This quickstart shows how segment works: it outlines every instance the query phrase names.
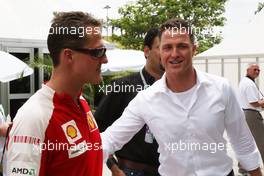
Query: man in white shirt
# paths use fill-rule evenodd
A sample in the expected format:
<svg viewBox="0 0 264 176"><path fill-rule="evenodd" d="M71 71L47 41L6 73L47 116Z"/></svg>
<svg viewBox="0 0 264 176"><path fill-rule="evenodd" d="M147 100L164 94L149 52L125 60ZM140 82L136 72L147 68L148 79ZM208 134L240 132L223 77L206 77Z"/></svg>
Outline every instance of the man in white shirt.
<svg viewBox="0 0 264 176"><path fill-rule="evenodd" d="M162 63L166 72L161 79L157 81L149 88L140 92L129 104L120 118L102 134L102 141L105 158L109 154L121 148L146 123L149 127L156 139L159 145L158 151L160 155L159 159L160 163L159 172L161 176L233 176L232 165L232 160L226 153L226 141L223 136L225 129L238 159L243 167L247 170L254 176L262 175L259 168L261 161L260 155L253 138L246 123L243 112L228 81L223 78L204 73L193 68L192 59L196 51L196 47L191 27L186 21L179 19L171 19L164 23L160 29L160 51Z"/></svg>
<svg viewBox="0 0 264 176"><path fill-rule="evenodd" d="M255 140L262 157L262 162L264 158L264 139L263 135L264 131L264 127L263 118L260 112L264 106L264 102L263 97L261 93L255 83L255 79L258 77L260 72L259 65L255 63L252 63L248 65L246 77L244 77L241 81L239 85L239 92L241 107L242 107L246 117L246 120Z"/></svg>

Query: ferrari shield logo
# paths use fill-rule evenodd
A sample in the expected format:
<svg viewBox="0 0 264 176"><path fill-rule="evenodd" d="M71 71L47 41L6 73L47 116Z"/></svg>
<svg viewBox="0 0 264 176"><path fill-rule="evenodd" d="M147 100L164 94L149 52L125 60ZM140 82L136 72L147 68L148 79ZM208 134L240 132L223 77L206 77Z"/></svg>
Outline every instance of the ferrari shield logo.
<svg viewBox="0 0 264 176"><path fill-rule="evenodd" d="M91 132L97 129L97 125L94 119L92 114L88 113L87 114L87 120L89 127L89 128Z"/></svg>

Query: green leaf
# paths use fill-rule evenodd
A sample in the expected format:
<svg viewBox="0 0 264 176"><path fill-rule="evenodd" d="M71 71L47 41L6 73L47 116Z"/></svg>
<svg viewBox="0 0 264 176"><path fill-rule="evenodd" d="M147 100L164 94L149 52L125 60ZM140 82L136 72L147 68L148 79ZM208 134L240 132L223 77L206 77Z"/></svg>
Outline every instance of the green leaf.
<svg viewBox="0 0 264 176"><path fill-rule="evenodd" d="M197 52L200 52L205 50L217 43L222 39L218 37L207 36L210 38L205 38L202 33L207 30L216 27L223 26L225 21L223 14L225 11L224 7L226 0L138 0L136 3L127 5L119 9L120 19L111 20L111 24L115 29L119 29L123 32L121 36L113 35L112 39L117 42L121 44L124 48L131 49L142 49L143 39L145 34L149 29L154 27L158 27L165 21L171 18L183 18L190 21L195 28L199 28L201 32L196 35L200 47ZM221 35L217 33L215 36Z"/></svg>

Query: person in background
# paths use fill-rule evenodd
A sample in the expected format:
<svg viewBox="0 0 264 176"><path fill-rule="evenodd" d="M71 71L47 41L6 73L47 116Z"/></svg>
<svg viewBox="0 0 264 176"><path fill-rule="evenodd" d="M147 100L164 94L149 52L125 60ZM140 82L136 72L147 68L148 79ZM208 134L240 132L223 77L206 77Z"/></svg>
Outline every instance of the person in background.
<svg viewBox="0 0 264 176"><path fill-rule="evenodd" d="M261 92L257 86L255 82L255 79L259 76L260 70L259 65L256 63L250 63L247 69L245 78L243 77L239 84L239 93L241 108L242 106L246 119L247 123L256 142L258 148L262 157L262 164L264 161L264 136L263 138L264 130L264 123L263 118L260 112L261 111L262 111L264 107L264 103L263 96ZM244 169L240 167L239 171L242 173L245 173Z"/></svg>
<svg viewBox="0 0 264 176"><path fill-rule="evenodd" d="M4 154L5 152L6 147L5 146L7 138L6 138L8 134L10 128L12 124L11 119L9 115L6 118L4 110L2 105L0 103L0 160L1 158L0 167L0 175L6 175L3 172L3 168L7 167L6 166L6 158Z"/></svg>
<svg viewBox="0 0 264 176"><path fill-rule="evenodd" d="M8 127L12 124L11 121L11 119L10 118L6 118L5 115L4 110L2 105L0 103L0 137L5 137L7 134ZM0 148L2 147L1 145Z"/></svg>
<svg viewBox="0 0 264 176"><path fill-rule="evenodd" d="M232 159L227 155L226 146L226 141L223 135L225 130L238 160L245 169L253 176L262 176L260 169L261 158L253 137L247 125L244 115L233 90L227 80L224 78L202 72L194 68L192 61L196 48L193 30L191 26L187 21L180 19L170 19L160 26L160 50L161 60L165 70L165 74L150 87L138 93L125 109L121 117L116 121L101 134L104 157L118 150L132 138L146 123L153 134L159 146L158 150L160 154L159 159L160 164L159 169L159 174L163 176L188 176L192 175L201 176L234 176Z"/></svg>
<svg viewBox="0 0 264 176"><path fill-rule="evenodd" d="M10 132L7 148L7 167L6 171L7 175L28 175L51 176L102 176L103 153L101 147L101 140L99 131L89 106L81 94L82 87L86 83L98 84L101 80L101 65L108 61L105 54L106 50L103 44L101 33L101 22L85 12L61 12L55 14L49 33L47 41L48 48L53 62L53 69L51 79L26 102L18 111L13 123L13 126Z"/></svg>
<svg viewBox="0 0 264 176"><path fill-rule="evenodd" d="M10 123L2 123L4 124L0 124L0 137L5 137L6 136L8 127L12 124Z"/></svg>
<svg viewBox="0 0 264 176"><path fill-rule="evenodd" d="M112 89L113 91L105 96L100 103L95 113L95 118L101 132L103 131L122 115L125 108L134 97L135 97L139 90L142 90L153 84L156 80L160 79L164 71L161 63L159 51L159 30L154 28L148 31L144 39L144 54L146 59L146 63L143 69L138 73L132 74L132 75L115 80L112 86L116 85L124 87L129 86L132 90L122 89L125 91L116 91ZM131 176L135 175L140 176L154 176L158 175L158 168L159 164L158 159L159 155L157 151L158 145L147 125L144 125L142 129L134 136L132 140L128 143L120 150L114 153L117 159L117 162L113 156L109 157L107 164L113 175L114 176Z"/></svg>

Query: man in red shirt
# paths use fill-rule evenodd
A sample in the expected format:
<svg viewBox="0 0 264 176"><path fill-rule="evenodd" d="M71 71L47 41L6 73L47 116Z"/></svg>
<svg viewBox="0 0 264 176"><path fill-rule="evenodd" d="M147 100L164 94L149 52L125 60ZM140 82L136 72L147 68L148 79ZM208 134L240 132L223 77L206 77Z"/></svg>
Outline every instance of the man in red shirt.
<svg viewBox="0 0 264 176"><path fill-rule="evenodd" d="M101 23L88 14L81 12L63 12L55 14L49 33L47 41L50 54L54 67L50 81L34 94L18 111L13 123L13 126L10 132L7 148L7 166L6 171L7 175L31 175L50 176L54 175L59 176L74 176L78 175L93 176L102 176L102 159L101 140L97 125L87 103L80 95L81 89L85 83L90 83L95 84L101 81L100 69L102 64L107 63L107 59L105 54L106 50L103 44L100 32Z"/></svg>

